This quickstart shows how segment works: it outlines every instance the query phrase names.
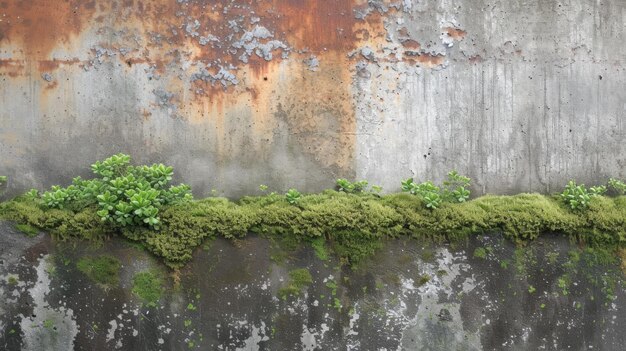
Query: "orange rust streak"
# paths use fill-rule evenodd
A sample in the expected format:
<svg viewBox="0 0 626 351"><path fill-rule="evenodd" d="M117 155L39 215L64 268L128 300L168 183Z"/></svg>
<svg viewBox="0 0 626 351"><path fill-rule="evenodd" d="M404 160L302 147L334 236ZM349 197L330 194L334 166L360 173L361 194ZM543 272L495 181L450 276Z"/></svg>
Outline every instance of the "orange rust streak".
<svg viewBox="0 0 626 351"><path fill-rule="evenodd" d="M417 61L426 67L435 67L443 64L445 60L445 56L441 55L422 54L415 56L415 57Z"/></svg>
<svg viewBox="0 0 626 351"><path fill-rule="evenodd" d="M38 67L39 71L44 72L48 72L53 71L57 69L61 66L69 65L73 65L77 64L82 63L78 58L73 58L75 59L67 60L59 60L55 59L51 60L39 60L38 63Z"/></svg>
<svg viewBox="0 0 626 351"><path fill-rule="evenodd" d="M328 50L339 51L349 50L355 48L355 37L352 29L356 21L353 14L353 1L288 0L273 0L272 7L265 9L265 16L275 12L279 14L274 19L277 32L285 34L291 44L301 48L307 48L316 53Z"/></svg>
<svg viewBox="0 0 626 351"><path fill-rule="evenodd" d="M8 1L8 5L0 10L3 15L3 20L0 24L0 42L6 42L20 45L27 57L45 59L52 50L59 44L68 44L72 37L79 35L83 28L95 12L95 1L82 1L78 0L66 1L34 0L22 1Z"/></svg>

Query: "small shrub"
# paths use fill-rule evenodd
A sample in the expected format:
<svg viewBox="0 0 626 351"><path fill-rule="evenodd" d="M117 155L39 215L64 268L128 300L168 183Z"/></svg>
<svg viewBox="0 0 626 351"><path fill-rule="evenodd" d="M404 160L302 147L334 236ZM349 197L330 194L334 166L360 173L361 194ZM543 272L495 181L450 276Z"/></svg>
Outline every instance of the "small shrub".
<svg viewBox="0 0 626 351"><path fill-rule="evenodd" d="M285 194L286 200L287 202L292 205L297 205L299 202L301 198L301 193L295 189L291 189Z"/></svg>
<svg viewBox="0 0 626 351"><path fill-rule="evenodd" d="M421 198L428 209L436 209L440 207L443 202L461 203L465 202L469 199L470 193L469 187L470 185L470 178L461 175L454 171L450 171L447 176L447 180L443 182L443 187L439 187L429 181L421 183L416 183L410 178L401 182L401 187L403 192L408 192Z"/></svg>
<svg viewBox="0 0 626 351"><path fill-rule="evenodd" d="M589 188L589 195L592 196L602 196L607 193L607 187L602 185L600 186L593 186Z"/></svg>
<svg viewBox="0 0 626 351"><path fill-rule="evenodd" d="M0 176L0 187L5 185L7 183L8 179L8 177L6 176Z"/></svg>
<svg viewBox="0 0 626 351"><path fill-rule="evenodd" d="M626 195L626 183L620 180L614 178L610 178L608 182L608 186L611 191L619 195Z"/></svg>
<svg viewBox="0 0 626 351"><path fill-rule="evenodd" d="M82 257L77 263L78 270L85 274L88 278L96 283L107 286L116 286L119 281L119 272L121 268L121 263L117 258L106 255L102 255L97 257Z"/></svg>
<svg viewBox="0 0 626 351"><path fill-rule="evenodd" d="M146 226L155 229L159 229L160 221L158 214L162 206L184 201L191 199L190 188L183 184L167 188L172 178L173 168L161 164L134 167L130 165L130 155L118 154L97 162L91 166L92 171L100 178L85 180L79 177L73 179L73 183L65 189L55 185L41 196L43 204L49 208L61 209L68 207L79 210L97 204L98 208L97 214L102 220L116 227ZM33 197L37 194L31 191L29 197Z"/></svg>
<svg viewBox="0 0 626 351"><path fill-rule="evenodd" d="M584 184L578 185L574 181L570 180L564 190L560 195L564 202L573 210L581 210L585 209L589 206L590 198L591 197Z"/></svg>
<svg viewBox="0 0 626 351"><path fill-rule="evenodd" d="M440 188L436 186L431 182L429 181L421 183L415 183L412 178L402 181L402 191L408 192L421 198L425 204L427 208L432 209L438 208L443 200L440 192Z"/></svg>
<svg viewBox="0 0 626 351"><path fill-rule="evenodd" d="M338 179L336 182L337 190L341 192L351 193L352 194L359 193L363 193L366 189L368 185L367 181L363 180L355 182L351 182L346 179Z"/></svg>
<svg viewBox="0 0 626 351"><path fill-rule="evenodd" d="M460 175L457 171L453 170L447 174L447 180L443 182L443 192L442 196L445 201L460 203L464 202L468 200L470 195L470 190L468 189L470 185L470 178L465 176Z"/></svg>

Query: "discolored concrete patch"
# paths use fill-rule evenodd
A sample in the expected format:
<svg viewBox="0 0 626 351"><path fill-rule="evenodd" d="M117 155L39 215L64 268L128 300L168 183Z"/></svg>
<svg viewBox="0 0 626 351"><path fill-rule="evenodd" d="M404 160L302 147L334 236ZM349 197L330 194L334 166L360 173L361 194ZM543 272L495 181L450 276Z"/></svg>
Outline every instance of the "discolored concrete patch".
<svg viewBox="0 0 626 351"><path fill-rule="evenodd" d="M280 256L273 241L253 236L234 242L219 239L205 243L188 266L174 274L145 252L116 237L98 246L84 242L56 244L45 234L31 240L13 230L9 223L1 223L0 239L6 244L0 252L0 348L10 350L48 349L61 350L181 350L186 349L261 350L322 350L337 349L360 350L475 350L588 349L619 350L626 340L620 331L626 324L625 297L619 260L606 265L588 264L598 257L593 251L582 251L563 237L546 235L525 247L517 247L495 234L450 244L435 244L412 239L391 239L371 258L354 268L342 267L334 258L322 262L307 243ZM75 267L80 256L115 255L122 263L119 285L107 288L93 283ZM164 278L164 294L155 306L149 306L132 293L133 275L147 270ZM290 283L290 271L305 268L314 280L292 295L281 295L280 291Z"/></svg>

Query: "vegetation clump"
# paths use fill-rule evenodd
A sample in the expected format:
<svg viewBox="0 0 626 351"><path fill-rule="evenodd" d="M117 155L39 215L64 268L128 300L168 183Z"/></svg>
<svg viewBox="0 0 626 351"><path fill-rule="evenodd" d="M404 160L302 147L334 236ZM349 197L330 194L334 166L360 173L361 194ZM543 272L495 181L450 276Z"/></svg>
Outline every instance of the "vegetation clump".
<svg viewBox="0 0 626 351"><path fill-rule="evenodd" d="M132 283L133 283L132 292L146 303L146 306L155 307L161 298L163 291L163 281L159 274L149 271L145 271L136 274L133 278Z"/></svg>
<svg viewBox="0 0 626 351"><path fill-rule="evenodd" d="M431 182L416 183L411 179L402 182L403 193L380 195L367 191L365 182L352 183L344 179L337 180L338 191L327 190L317 194L302 194L293 188L285 196L273 192L265 195L245 197L237 201L214 197L193 201L188 186L168 187L174 171L165 165L131 166L129 157L119 154L91 166L98 178L90 180L74 179L73 184L66 188L56 187L40 196L36 190L0 205L0 217L49 232L61 241L72 238L100 240L113 235L121 235L136 242L164 260L171 267L180 267L190 260L194 249L210 238L241 239L250 233L295 242L311 242L319 258L326 258L326 245L347 264L356 264L382 246L383 240L406 235L421 240L453 240L466 238L471 235L500 231L509 239L518 242L536 239L542 232L560 233L594 246L621 247L626 240L626 196L620 194L620 181L614 179L605 186L594 187L589 190L572 182L561 195L522 194L511 196L488 195L469 200L470 179L452 171L440 187Z"/></svg>
<svg viewBox="0 0 626 351"><path fill-rule="evenodd" d="M121 268L121 263L116 257L105 255L94 257L90 257L88 256L80 258L76 265L79 271L83 273L91 280L96 283L109 287L116 286L119 282L119 272Z"/></svg>
<svg viewBox="0 0 626 351"><path fill-rule="evenodd" d="M313 283L313 279L309 271L305 267L300 269L296 269L289 272L290 279L286 286L281 288L278 292L279 296L283 299L285 299L289 296L297 296L301 294L303 288L312 284Z"/></svg>
<svg viewBox="0 0 626 351"><path fill-rule="evenodd" d="M190 187L183 184L167 188L172 179L173 169L162 164L135 167L130 165L130 156L123 154L118 154L97 162L90 167L97 178L89 180L84 180L79 177L73 179L72 184L66 188L55 186L49 191L42 194L41 200L46 207L61 209L68 206L73 209L80 210L90 206L97 206L97 215L105 222L117 227L138 226L145 226L155 229L159 228L160 221L158 215L159 209L163 206L191 199Z"/></svg>
<svg viewBox="0 0 626 351"><path fill-rule="evenodd" d="M28 224L16 224L15 227L16 229L25 234L29 237L34 237L38 235L39 231L39 229Z"/></svg>
<svg viewBox="0 0 626 351"><path fill-rule="evenodd" d="M442 187L437 186L430 181L416 184L412 178L402 181L402 191L418 196L425 204L428 209L437 209L444 202L462 203L468 200L470 195L470 178L462 175L455 171L448 172L447 179L443 183Z"/></svg>

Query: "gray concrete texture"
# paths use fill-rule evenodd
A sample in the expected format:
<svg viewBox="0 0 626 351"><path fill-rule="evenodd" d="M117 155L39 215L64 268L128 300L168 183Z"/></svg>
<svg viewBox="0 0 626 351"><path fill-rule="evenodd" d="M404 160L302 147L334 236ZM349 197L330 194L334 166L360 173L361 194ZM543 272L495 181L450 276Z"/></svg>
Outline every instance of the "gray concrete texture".
<svg viewBox="0 0 626 351"><path fill-rule="evenodd" d="M475 193L555 192L571 178L587 184L604 183L608 177L626 178L626 101L624 64L626 59L626 2L621 0L439 1L430 0L376 1L230 1L184 0L135 1L14 1L0 1L0 174L10 176L6 198L33 187L43 189L55 184L67 184L74 175L89 176L88 165L119 151L132 155L137 163L163 162L175 166L177 180L189 183L199 197L214 190L231 197L255 193L260 183L280 192L291 187L310 192L332 187L338 177L365 179L396 192L402 178L440 181L452 168L471 176Z"/></svg>
<svg viewBox="0 0 626 351"><path fill-rule="evenodd" d="M196 252L190 264L175 274L156 262L152 256L118 239L110 240L98 247L86 242L55 243L45 234L29 239L6 223L0 222L0 318L0 349L7 350L388 350L623 350L626 338L623 331L626 324L624 279L619 260L598 266L593 253L582 251L565 237L545 235L525 247L519 247L497 235L475 237L454 245L434 245L411 239L389 240L377 253L354 268L342 267L336 258L320 261L309 244L283 254L289 258L279 264L271 258L281 250L265 238L249 237L235 245L224 239L217 239ZM98 257L104 254L120 259L119 285L102 286L93 282L76 267L81 257ZM133 291L133 276L146 271L162 274L165 291L154 307L147 306ZM290 284L290 271L307 268L313 281L291 296L281 295L280 290Z"/></svg>

